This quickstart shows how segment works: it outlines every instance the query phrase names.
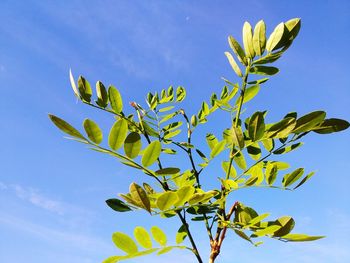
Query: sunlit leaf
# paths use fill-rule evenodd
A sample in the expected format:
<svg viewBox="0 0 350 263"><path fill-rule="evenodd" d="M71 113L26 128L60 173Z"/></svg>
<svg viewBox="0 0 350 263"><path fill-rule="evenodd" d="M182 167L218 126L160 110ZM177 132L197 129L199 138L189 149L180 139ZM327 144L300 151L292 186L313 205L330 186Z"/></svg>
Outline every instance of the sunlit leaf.
<svg viewBox="0 0 350 263"><path fill-rule="evenodd" d="M62 119L54 115L50 114L48 115L50 119L55 125L58 128L65 133L76 138L83 139L81 140L86 141L85 137L77 130L72 126L68 123Z"/></svg>
<svg viewBox="0 0 350 263"><path fill-rule="evenodd" d="M248 130L249 136L252 141L256 141L262 138L264 134L265 130L264 113L262 112L255 112L251 117L249 121Z"/></svg>
<svg viewBox="0 0 350 263"><path fill-rule="evenodd" d="M296 124L296 122L295 118L289 117L288 118L284 118L284 119L276 123L270 127L267 131L267 137L272 138L284 138L288 136L292 131L294 128Z"/></svg>
<svg viewBox="0 0 350 263"><path fill-rule="evenodd" d="M275 50L276 46L279 44L282 39L284 33L285 27L284 23L283 22L278 25L277 26L271 34L268 39L266 45L266 50L270 52L274 50Z"/></svg>
<svg viewBox="0 0 350 263"><path fill-rule="evenodd" d="M296 125L293 131L294 133L298 133L310 131L311 130L319 124L325 120L326 114L324 111L316 111L305 115L297 119Z"/></svg>
<svg viewBox="0 0 350 263"><path fill-rule="evenodd" d="M216 144L214 148L212 150L210 154L210 157L213 158L217 156L219 154L225 149L226 141L224 140Z"/></svg>
<svg viewBox="0 0 350 263"><path fill-rule="evenodd" d="M255 55L255 53L253 45L253 37L252 28L249 22L245 22L243 26L243 40L244 48L245 52L248 57L253 58Z"/></svg>
<svg viewBox="0 0 350 263"><path fill-rule="evenodd" d="M116 121L112 127L109 134L108 143L111 149L116 150L118 150L123 144L127 136L128 128L128 124L126 120L125 119L121 119L117 121Z"/></svg>
<svg viewBox="0 0 350 263"><path fill-rule="evenodd" d="M137 241L143 248L148 249L152 248L152 243L151 238L147 230L142 227L138 226L139 227L135 227L134 232L134 236Z"/></svg>
<svg viewBox="0 0 350 263"><path fill-rule="evenodd" d="M97 81L96 86L96 92L98 100L96 102L99 106L104 108L107 107L108 103L108 94L105 87L101 81Z"/></svg>
<svg viewBox="0 0 350 263"><path fill-rule="evenodd" d="M89 119L85 119L83 124L85 131L87 134L89 139L93 142L97 144L100 144L102 141L103 137L102 132L99 126L93 121Z"/></svg>
<svg viewBox="0 0 350 263"><path fill-rule="evenodd" d="M268 76L277 74L279 71L279 69L275 67L263 66L258 65L251 68L250 69L250 73L260 75L268 75Z"/></svg>
<svg viewBox="0 0 350 263"><path fill-rule="evenodd" d="M265 32L266 34L266 28L265 24L263 20L260 20L256 25L254 29L253 40L253 45L256 55L261 56L264 52L265 51L266 39Z"/></svg>
<svg viewBox="0 0 350 263"><path fill-rule="evenodd" d="M176 236L176 243L178 244L182 243L187 236L188 235L186 230L186 226L185 225L181 225L181 226L178 230Z"/></svg>
<svg viewBox="0 0 350 263"><path fill-rule="evenodd" d="M133 159L137 157L140 152L142 146L141 139L140 135L136 132L131 132L126 138L124 142L124 151L125 153L128 157Z"/></svg>
<svg viewBox="0 0 350 263"><path fill-rule="evenodd" d="M287 241L293 242L297 242L312 241L320 239L326 237L324 236L311 236L303 234L290 234L280 237Z"/></svg>
<svg viewBox="0 0 350 263"><path fill-rule="evenodd" d="M304 172L304 168L299 168L297 169L291 173L285 175L283 179L283 185L284 187L288 187L289 186L295 182L302 176Z"/></svg>
<svg viewBox="0 0 350 263"><path fill-rule="evenodd" d="M141 161L143 166L147 167L151 165L157 160L160 155L161 151L161 143L158 141L152 141L154 142L150 143L144 151L143 156Z"/></svg>
<svg viewBox="0 0 350 263"><path fill-rule="evenodd" d="M154 225L151 229L152 237L153 235L154 240L162 246L165 246L167 242L167 238L165 234L159 227L155 226Z"/></svg>
<svg viewBox="0 0 350 263"><path fill-rule="evenodd" d="M108 94L111 107L112 108L114 112L119 113L122 111L123 107L122 97L121 96L119 92L114 86L110 86L108 90Z"/></svg>
<svg viewBox="0 0 350 263"><path fill-rule="evenodd" d="M173 206L177 200L178 198L177 194L174 192L167 191L169 192L167 192L162 193L157 199L157 203L156 201L157 207L161 210L167 210Z"/></svg>
<svg viewBox="0 0 350 263"><path fill-rule="evenodd" d="M116 232L112 234L112 239L114 243L118 248L122 250L128 254L132 254L138 252L138 248L136 244L132 238L125 234L120 232Z"/></svg>
<svg viewBox="0 0 350 263"><path fill-rule="evenodd" d="M81 96L85 101L89 102L91 101L92 91L90 84L84 77L80 76L79 75L78 82L78 89Z"/></svg>
<svg viewBox="0 0 350 263"><path fill-rule="evenodd" d="M147 194L143 188L135 183L132 183L129 188L130 196L130 197L138 207L142 208L146 210L150 213L151 212L150 201L147 195Z"/></svg>
<svg viewBox="0 0 350 263"><path fill-rule="evenodd" d="M247 62L244 51L238 42L231 36L229 36L228 39L229 44L231 48L237 57L240 62L245 65L247 65Z"/></svg>
<svg viewBox="0 0 350 263"><path fill-rule="evenodd" d="M229 52L225 52L225 54L232 68L236 74L240 77L242 77L243 76L241 70L231 54Z"/></svg>

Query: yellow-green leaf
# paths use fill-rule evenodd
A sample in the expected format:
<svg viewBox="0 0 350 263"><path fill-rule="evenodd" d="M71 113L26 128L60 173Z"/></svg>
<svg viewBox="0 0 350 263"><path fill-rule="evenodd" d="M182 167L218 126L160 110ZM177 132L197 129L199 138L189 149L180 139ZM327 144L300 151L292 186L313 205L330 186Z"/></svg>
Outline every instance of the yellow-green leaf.
<svg viewBox="0 0 350 263"><path fill-rule="evenodd" d="M322 111L315 111L301 117L297 119L296 125L293 131L294 133L298 133L310 131L311 130L318 125L323 122L326 116L326 112Z"/></svg>
<svg viewBox="0 0 350 263"><path fill-rule="evenodd" d="M244 48L245 52L248 57L253 58L255 55L255 53L253 45L253 37L252 28L249 22L245 22L243 26L243 40Z"/></svg>
<svg viewBox="0 0 350 263"><path fill-rule="evenodd" d="M296 124L296 122L295 118L289 117L287 117L271 126L267 131L267 137L272 138L284 138L288 136L293 130Z"/></svg>
<svg viewBox="0 0 350 263"><path fill-rule="evenodd" d="M127 136L128 128L128 124L126 120L125 119L121 119L117 121L116 121L112 127L110 131L108 141L110 148L114 150L118 150L123 144Z"/></svg>
<svg viewBox="0 0 350 263"><path fill-rule="evenodd" d="M108 90L108 94L111 107L112 108L114 112L119 113L122 111L123 107L122 97L121 97L120 93L114 86L110 86Z"/></svg>
<svg viewBox="0 0 350 263"><path fill-rule="evenodd" d="M182 243L187 236L187 233L185 225L182 225L178 230L176 236L176 243L178 244Z"/></svg>
<svg viewBox="0 0 350 263"><path fill-rule="evenodd" d="M50 114L49 113L49 117L51 121L55 124L55 126L65 133L76 138L83 139L81 140L86 140L82 134L72 126L68 123L62 119L54 115Z"/></svg>
<svg viewBox="0 0 350 263"><path fill-rule="evenodd" d="M264 113L262 112L255 112L252 116L249 121L248 130L249 136L252 141L256 141L262 138L264 134L265 130Z"/></svg>
<svg viewBox="0 0 350 263"><path fill-rule="evenodd" d="M130 197L137 206L146 210L150 213L151 211L150 201L147 195L147 194L143 188L135 183L132 183L129 188L130 196Z"/></svg>
<svg viewBox="0 0 350 263"><path fill-rule="evenodd" d="M229 36L228 39L229 44L231 48L237 57L240 62L244 65L247 65L247 60L244 51L238 42L231 36Z"/></svg>
<svg viewBox="0 0 350 263"><path fill-rule="evenodd" d="M84 101L90 102L91 101L92 91L91 87L89 83L84 77L80 76L79 75L78 82L78 86L79 92Z"/></svg>
<svg viewBox="0 0 350 263"><path fill-rule="evenodd" d="M153 235L154 240L162 246L165 246L167 243L167 238L165 234L159 227L155 226L154 225L151 229L152 237Z"/></svg>
<svg viewBox="0 0 350 263"><path fill-rule="evenodd" d="M157 207L161 210L167 210L171 208L175 203L178 199L177 193L168 191L162 194L157 198L157 203L156 201Z"/></svg>
<svg viewBox="0 0 350 263"><path fill-rule="evenodd" d="M210 154L210 157L213 158L217 156L219 154L225 149L226 141L224 140L220 141L222 142L217 143L213 149L212 150Z"/></svg>
<svg viewBox="0 0 350 263"><path fill-rule="evenodd" d="M225 54L232 68L236 74L240 77L242 77L243 76L241 70L231 54L229 52L225 52Z"/></svg>
<svg viewBox="0 0 350 263"><path fill-rule="evenodd" d="M140 152L142 146L141 139L140 135L136 132L131 132L126 138L124 142L124 150L126 155L130 158L136 158Z"/></svg>
<svg viewBox="0 0 350 263"><path fill-rule="evenodd" d="M304 168L299 168L297 169L291 173L285 175L283 179L283 185L284 187L288 187L289 186L295 182L302 176L304 172Z"/></svg>
<svg viewBox="0 0 350 263"><path fill-rule="evenodd" d="M260 20L256 25L254 29L253 40L253 45L255 52L258 56L261 56L264 52L265 51L266 39L265 32L266 34L266 28L265 24L263 20Z"/></svg>
<svg viewBox="0 0 350 263"><path fill-rule="evenodd" d="M151 165L157 160L160 155L161 151L161 143L158 141L153 141L148 145L144 151L141 162L143 166L147 167Z"/></svg>
<svg viewBox="0 0 350 263"><path fill-rule="evenodd" d="M324 236L311 236L303 234L290 234L280 237L287 241L293 242L297 242L312 241L320 239L326 237Z"/></svg>
<svg viewBox="0 0 350 263"><path fill-rule="evenodd" d="M103 136L102 132L99 126L93 121L89 119L85 119L83 124L85 131L87 134L89 139L93 142L97 144L99 144L102 142Z"/></svg>
<svg viewBox="0 0 350 263"><path fill-rule="evenodd" d="M285 26L283 22L278 25L277 26L271 34L268 39L266 45L266 50L270 52L274 50L278 45L282 39L285 30Z"/></svg>
<svg viewBox="0 0 350 263"><path fill-rule="evenodd" d="M105 108L108 104L108 94L105 87L101 81L97 81L96 86L96 91L98 100L96 102L99 106Z"/></svg>
<svg viewBox="0 0 350 263"><path fill-rule="evenodd" d="M134 236L137 241L143 248L147 249L151 249L152 247L152 243L151 238L147 230L144 228L140 226L139 226L134 229Z"/></svg>
<svg viewBox="0 0 350 263"><path fill-rule="evenodd" d="M138 248L136 244L132 238L125 234L121 232L116 232L112 234L112 239L115 245L120 249L128 254L133 254L137 252L138 252Z"/></svg>

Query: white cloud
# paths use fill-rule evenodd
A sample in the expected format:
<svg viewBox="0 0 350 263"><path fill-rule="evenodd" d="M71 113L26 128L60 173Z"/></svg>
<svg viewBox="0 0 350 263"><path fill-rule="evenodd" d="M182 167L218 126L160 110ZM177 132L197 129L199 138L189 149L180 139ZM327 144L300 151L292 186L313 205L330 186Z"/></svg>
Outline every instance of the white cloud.
<svg viewBox="0 0 350 263"><path fill-rule="evenodd" d="M64 204L58 201L53 200L47 197L40 193L39 192L39 191L29 187L24 187L20 185L16 184L6 185L5 183L1 182L0 183L0 190L7 190L12 192L19 198L23 200L27 201L36 206L57 214L62 215L64 214L65 210Z"/></svg>

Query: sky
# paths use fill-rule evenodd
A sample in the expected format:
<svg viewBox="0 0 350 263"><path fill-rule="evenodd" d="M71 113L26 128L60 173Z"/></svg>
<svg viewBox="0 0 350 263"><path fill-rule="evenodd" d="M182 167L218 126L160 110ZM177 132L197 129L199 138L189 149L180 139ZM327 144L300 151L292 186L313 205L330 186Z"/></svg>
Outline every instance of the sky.
<svg viewBox="0 0 350 263"><path fill-rule="evenodd" d="M70 67L76 76L83 75L92 83L100 80L107 85L114 84L121 92L125 102L132 101L143 103L147 92L180 85L187 89L188 95L183 107L191 114L197 112L203 100L207 100L212 92L219 92L223 85L222 76L237 81L223 53L228 50L227 36L232 35L241 41L241 29L245 20L254 24L263 18L269 34L278 23L296 17L302 18L302 28L297 39L283 57L275 64L281 71L264 85L259 97L246 106L247 112L268 109L270 121L277 121L290 111L298 111L301 115L316 110L325 110L329 117L349 119L350 92L348 67L350 32L350 1L336 1L166 1L20 1L0 0L0 90L3 97L0 107L1 126L0 219L0 262L8 263L75 262L89 263L100 262L107 257L119 253L111 241L111 233L121 231L131 234L134 227L140 225L149 228L156 224L165 230L171 241L175 240L174 234L180 223L175 219L161 220L140 211L133 214L115 213L104 204L105 200L127 191L131 181L143 182L142 175L118 163L114 159L89 150L83 145L64 139L62 134L50 122L46 114L53 113L62 117L78 128L86 117L99 121L106 134L113 121L111 117L77 102L70 87L68 74ZM258 262L341 263L350 262L349 240L350 200L348 188L350 133L346 132L324 136L316 135L305 138L305 144L300 150L282 157L295 166L318 171L311 181L295 192L255 189L238 191L233 198L255 208L261 213L270 212L272 216L292 215L297 221L295 232L327 236L327 238L311 243L285 243L266 239L264 244L257 248L231 234L225 242L217 262ZM193 255L186 251L174 251L166 255L144 257L141 262L195 262ZM219 115L209 118L211 126L200 128L194 140L200 143L206 132L215 132L228 118ZM205 259L208 255L208 245L202 224L196 223L192 229ZM205 175L204 182L213 181L219 168L214 164Z"/></svg>

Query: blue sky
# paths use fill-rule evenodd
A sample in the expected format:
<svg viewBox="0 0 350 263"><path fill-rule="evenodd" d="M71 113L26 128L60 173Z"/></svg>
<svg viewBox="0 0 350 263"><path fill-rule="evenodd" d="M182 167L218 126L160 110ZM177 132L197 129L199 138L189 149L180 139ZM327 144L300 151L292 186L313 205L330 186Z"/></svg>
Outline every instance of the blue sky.
<svg viewBox="0 0 350 263"><path fill-rule="evenodd" d="M222 86L222 76L235 80L223 52L228 50L226 38L230 34L240 39L242 25L246 20L254 24L261 19L265 20L269 32L280 22L295 17L302 17L302 29L293 46L276 65L282 70L264 86L260 96L247 107L248 112L268 109L271 120L276 121L289 111L297 111L301 114L320 109L327 110L328 116L349 119L350 94L348 81L350 1L125 1L11 1L1 0L0 5L0 90L3 97L0 108L2 145L0 151L1 162L0 187L0 262L52 262L97 262L117 252L110 239L114 231L131 232L136 225L150 227L159 221L139 211L130 218L125 214L116 214L104 204L105 200L127 190L130 181L142 182L140 175L105 156L88 150L82 145L66 140L47 118L49 112L61 116L79 128L85 117L98 120L105 129L111 125L111 118L77 102L70 88L68 74L69 67L77 75L82 74L92 83L98 80L116 85L126 100L143 102L145 93L172 86L182 85L188 89L188 97L183 107L193 114L212 92L218 92ZM327 239L305 244L288 244L267 240L263 246L255 248L233 236L227 239L218 262L298 262L303 263L350 262L349 222L350 218L348 179L350 167L348 152L350 146L350 133L345 132L326 136L314 136L305 139L303 149L284 157L296 166L319 171L311 181L297 192L283 192L271 190L241 191L233 198L254 207L260 212L271 212L273 216L293 215L297 221L296 232L327 235ZM142 262L194 262L194 258L189 252L175 252L159 257L145 257ZM208 247L203 227L199 224L193 228L204 256L208 254ZM170 237L179 222L163 220L159 223ZM214 127L227 120L220 116L209 119ZM212 129L209 127L200 131L197 140ZM212 167L207 174L215 172L216 168Z"/></svg>

